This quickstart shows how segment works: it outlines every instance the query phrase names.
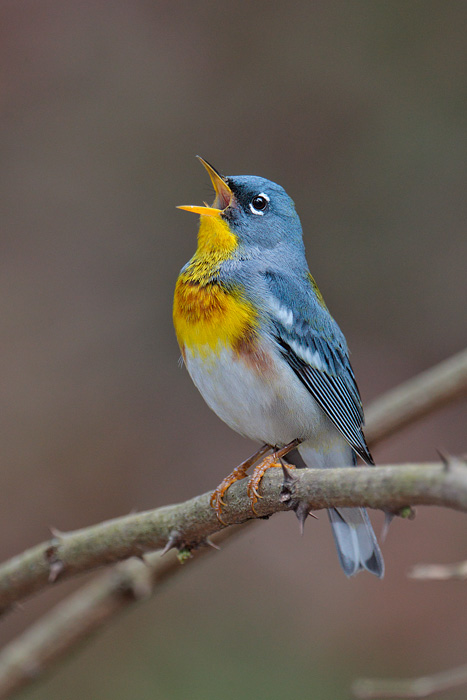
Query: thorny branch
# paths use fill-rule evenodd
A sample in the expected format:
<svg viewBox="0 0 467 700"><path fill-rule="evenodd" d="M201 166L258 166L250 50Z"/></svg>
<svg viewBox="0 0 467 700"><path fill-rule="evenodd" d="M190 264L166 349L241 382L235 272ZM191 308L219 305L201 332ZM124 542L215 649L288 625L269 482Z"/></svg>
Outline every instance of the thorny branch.
<svg viewBox="0 0 467 700"><path fill-rule="evenodd" d="M52 539L36 546L0 565L0 612L52 583L98 567L162 548L172 547L193 549L203 544L208 537L223 529L209 503L210 494L204 494L184 503L121 517L69 533L56 533ZM463 510L466 505L464 468L447 470L435 465L408 465L382 468L360 468L356 470L299 470L289 500L279 500L283 476L272 469L261 482L263 497L256 507L259 517L265 517L277 512L295 507L297 498L315 510L333 505L366 505L373 508L397 508L409 504L443 505ZM467 350L423 374L426 387L425 396L420 381L414 378L370 407L366 432L372 445L394 430L394 415L399 411L404 413L408 424L413 417L406 409L411 405L417 416L435 408L437 396L443 406L447 401L446 380L453 399L460 397L459 385L463 387L463 395L467 395ZM227 524L239 524L253 517L244 482L237 482L228 491L229 508L223 513ZM384 406L388 419L385 426L383 414Z"/></svg>
<svg viewBox="0 0 467 700"><path fill-rule="evenodd" d="M0 700L6 698L38 679L51 664L64 656L81 641L87 638L128 607L160 591L164 584L171 578L211 553L213 549L206 547L198 551L196 557L188 559L182 568L174 550L162 558L159 551L148 554L143 561L133 558L114 566L66 598L3 649L0 655ZM219 546L227 539L231 540L243 528L231 527L216 536L216 542Z"/></svg>
<svg viewBox="0 0 467 700"><path fill-rule="evenodd" d="M210 492L183 503L113 519L88 528L58 535L5 563L0 570L0 606L4 610L50 584L99 567L168 546L190 551L204 544L207 538L224 528L210 505ZM456 464L447 471L442 463L427 463L376 467L362 467L356 470L344 468L329 470L300 469L290 473L285 484L281 470L275 469L267 471L261 485L263 497L255 506L258 516L263 518L284 510L302 510L305 504L308 511L337 506L364 506L375 508L397 510L408 505L439 505L467 512L467 467ZM228 506L222 514L227 525L242 523L254 518L244 480L233 485L229 490L227 498Z"/></svg>
<svg viewBox="0 0 467 700"><path fill-rule="evenodd" d="M4 611L17 601L36 592L50 583L133 555L140 556L149 549L165 546L186 547L187 551L208 541L208 535L222 529L209 506L209 493L186 503L121 518L72 533L61 534L5 563L0 569L0 608ZM130 560L120 564L64 601L4 649L0 657L0 698L10 697L11 693L29 683L53 661L61 657L78 641L99 627L129 604L154 592L167 577L183 570L172 551L164 560L156 553L145 556L146 567L137 561ZM404 505L420 503L444 505L467 511L467 468L459 461L445 461L441 464L417 465L325 472L301 470L283 481L277 470L271 470L262 483L263 498L256 506L260 517L305 503L314 509L336 505L362 505L397 508ZM439 407L467 394L467 351L464 351L382 397L369 409L366 433L371 445ZM229 492L228 522L244 522L252 517L244 483L238 483ZM216 541L229 539L238 529L230 527L216 536ZM198 550L195 560L213 550L205 547Z"/></svg>

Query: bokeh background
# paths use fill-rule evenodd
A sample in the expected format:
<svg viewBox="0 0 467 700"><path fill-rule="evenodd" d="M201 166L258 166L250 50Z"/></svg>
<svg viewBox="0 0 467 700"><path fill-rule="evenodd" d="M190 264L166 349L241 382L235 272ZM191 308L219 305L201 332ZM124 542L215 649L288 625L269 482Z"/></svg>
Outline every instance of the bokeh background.
<svg viewBox="0 0 467 700"><path fill-rule="evenodd" d="M2 560L48 537L50 525L66 531L122 514L186 499L214 487L253 447L210 413L178 362L179 354L171 324L172 293L178 270L195 250L197 220L174 206L212 198L208 178L193 156L198 152L226 174L258 174L280 182L295 200L304 228L310 266L333 313L347 336L364 403L465 346L467 4L453 1L214 2L3 0L0 10L1 208L0 306L2 363L0 552ZM433 508L419 510L415 522L395 521L384 546L387 574L382 582L364 574L349 582L340 571L326 515L308 523L302 539L293 514L280 515L251 529L219 553L179 577L156 598L130 611L25 695L30 700L92 698L208 699L314 697L326 700L349 697L349 682L358 675L406 676L435 672L465 662L467 636L465 583L416 583L406 578L407 567L418 562L449 562L466 558L466 516ZM375 449L377 462L437 459L436 447L457 454L465 451L465 408L457 403ZM7 641L77 585L70 581L29 602L3 622L2 640Z"/></svg>

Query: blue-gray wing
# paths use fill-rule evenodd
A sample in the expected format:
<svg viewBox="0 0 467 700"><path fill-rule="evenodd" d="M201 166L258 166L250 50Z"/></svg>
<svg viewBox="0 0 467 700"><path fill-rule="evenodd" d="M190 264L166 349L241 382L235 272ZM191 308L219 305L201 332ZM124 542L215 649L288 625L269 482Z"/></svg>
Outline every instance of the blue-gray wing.
<svg viewBox="0 0 467 700"><path fill-rule="evenodd" d="M360 395L349 359L346 341L338 326L329 313L321 297L308 277L287 276L275 271L265 272L265 278L270 295L268 299L268 315L271 320L270 332L282 355L296 375L358 455L368 464L374 464L362 431L364 417Z"/></svg>

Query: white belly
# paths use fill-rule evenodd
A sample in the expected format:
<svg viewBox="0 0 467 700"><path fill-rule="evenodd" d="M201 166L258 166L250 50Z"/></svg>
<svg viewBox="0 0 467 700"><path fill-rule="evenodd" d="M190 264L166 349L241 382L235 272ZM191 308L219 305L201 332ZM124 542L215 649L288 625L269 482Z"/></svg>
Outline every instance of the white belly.
<svg viewBox="0 0 467 700"><path fill-rule="evenodd" d="M239 433L258 441L273 445L284 445L297 438L304 440L310 439L319 444L328 440L329 430L335 431L327 417L287 364L277 357L266 371L259 373L258 369L227 348L204 358L187 350L185 362L193 381L209 406L222 420Z"/></svg>

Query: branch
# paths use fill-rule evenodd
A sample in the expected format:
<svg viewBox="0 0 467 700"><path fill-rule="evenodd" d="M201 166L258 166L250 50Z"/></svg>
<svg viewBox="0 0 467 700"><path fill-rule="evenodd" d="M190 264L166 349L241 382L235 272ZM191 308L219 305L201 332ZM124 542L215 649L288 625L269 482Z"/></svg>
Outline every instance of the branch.
<svg viewBox="0 0 467 700"><path fill-rule="evenodd" d="M175 553L171 552L162 560L157 552L145 556L146 567L139 561L130 560L120 564L58 605L28 630L4 649L0 657L0 698L4 698L33 680L53 661L61 657L77 642L90 634L128 605L158 590L163 582L172 575L187 569L180 566ZM0 570L0 599L5 609L15 601L40 589L43 585L101 564L132 553L141 554L162 533L150 532L153 519L159 513L161 526L165 525L166 537L171 514L192 504L200 506L204 496L184 504L135 516L141 527L139 531L133 516L65 535L59 534L52 540L6 562ZM367 435L373 444L438 407L466 393L467 353L462 353L424 374L426 386L413 379L379 400L368 410ZM257 505L260 515L271 497L276 501L277 510L292 506L294 497L301 495L301 480L309 470L302 470L299 479L289 478L281 496L283 502L278 507L277 496L271 491L279 488L279 479L270 472L265 479L266 497ZM435 478L445 482L447 504L465 510L465 500L453 498L451 493L456 487L450 463L444 461L442 465L427 465L427 469L435 472ZM409 483L414 476L419 480L424 465L390 468L394 476ZM241 506L243 484L238 484L229 491L230 516L234 505ZM182 541L182 524L190 521L180 521L177 531L172 530L168 543L174 545ZM216 542L225 541L240 529L229 527L216 536ZM455 465L462 483L460 491L466 492L465 471L459 462ZM114 549L106 554L99 545L99 536L103 536L102 544L113 539ZM75 564L66 561L62 546L68 537L68 553ZM195 561L214 550L204 547L196 552ZM18 594L8 596L8 587L19 586ZM370 480L367 485L373 492L381 487ZM386 483L388 476L381 471L382 483ZM212 511L207 511L208 523L212 521ZM342 494L343 482L339 480L338 491ZM251 511L247 502L247 517L251 519ZM362 471L352 471L352 480ZM347 489L347 497L352 498L352 489ZM342 476L346 478L351 474L347 470ZM331 491L337 487L335 483L330 485ZM430 496L421 493L422 499Z"/></svg>
<svg viewBox="0 0 467 700"><path fill-rule="evenodd" d="M143 562L134 558L117 565L61 602L2 650L0 657L0 700L7 698L35 680L56 661L61 658L74 646L101 628L111 619L131 605L159 592L165 582L182 570L208 555L214 550L207 547L199 550L182 568L174 550L162 559L159 552L148 554ZM241 528L231 527L216 537L217 545L240 532Z"/></svg>
<svg viewBox="0 0 467 700"><path fill-rule="evenodd" d="M425 698L447 690L453 689L467 683L467 664L447 671L432 675L409 679L360 679L354 682L352 689L354 696L360 700L380 700L384 698L389 698L393 700L397 698L412 699Z"/></svg>
<svg viewBox="0 0 467 700"><path fill-rule="evenodd" d="M0 700L35 680L53 662L64 655L73 645L88 636L129 605L158 591L167 578L183 570L175 553L171 552L163 559L158 552L145 556L146 565L134 558L122 563L66 599L3 650L0 656ZM292 507L295 501L307 504L306 509L359 505L399 508L409 503L446 506L467 512L467 467L457 461L446 470L444 463L349 469L288 471L286 480L277 469L270 470L264 478L264 497L257 505L259 516L263 516ZM129 534L134 539L135 551L140 553L145 546L143 536L150 521L152 538L156 538L158 513L162 514L165 529L171 520L193 524L195 513L204 517L203 523L190 531L176 530L180 540L201 538L203 542L212 529L222 529L209 504L209 493L186 503L120 519L64 536L59 555L57 550L55 564L61 561L61 578L81 570L89 570L89 561L83 554L83 546L92 551L95 559L100 548L107 549L107 559L131 548ZM251 518L251 509L244 482L238 482L229 491L229 520L244 521ZM216 542L224 541L242 528L228 527L217 537ZM42 562L35 559L40 550L36 547L25 561L34 568ZM213 551L205 546L196 552L195 561ZM373 682L364 680L358 688L361 693ZM122 528L127 538L124 545L120 542ZM29 583L35 588L39 579L32 578ZM369 695L360 695L357 697L380 697ZM165 541L165 533L159 538Z"/></svg>
<svg viewBox="0 0 467 700"><path fill-rule="evenodd" d="M56 533L55 537L11 559L0 566L0 612L51 583L108 564L168 546L192 549L202 544L207 537L223 529L209 503L210 494L204 494L185 503L127 516L69 533ZM318 471L302 470L295 487L299 497L315 509L336 505L363 505L392 509L412 503L438 504L462 509L463 483L451 501L448 485L454 474L463 475L463 469L451 469L448 473L432 466L431 491L428 484L429 472L412 466L407 473L399 466L383 473L376 469ZM467 393L467 351L455 356L386 395L368 410L367 432L373 444L440 405ZM281 478L270 472L262 481L263 498L257 506L258 517L266 517L275 512L293 507L294 502L279 502ZM253 518L244 482L239 482L230 488L228 494L229 506L224 515L226 523L241 523ZM306 473L313 474L305 490L299 490L307 478ZM405 417L396 424L394 416L399 412ZM342 504L346 488L350 499ZM382 414L385 406L387 418Z"/></svg>
<svg viewBox="0 0 467 700"><path fill-rule="evenodd" d="M467 349L466 349L390 391L374 402L366 412L367 425L365 433L370 446L392 435L396 432L443 406L467 395Z"/></svg>
<svg viewBox="0 0 467 700"><path fill-rule="evenodd" d="M208 537L224 528L210 505L210 492L183 503L114 519L94 526L60 535L29 550L5 563L0 569L0 605L3 610L53 582L67 579L77 574L90 571L98 567L169 546L189 551L205 544ZM397 510L409 504L439 505L467 512L467 468L458 462L447 470L442 462L378 467L344 468L328 470L301 469L292 472L283 489L283 474L277 469L268 470L262 482L263 497L256 506L257 516L264 518L280 511L294 509L306 502L308 510L345 506L367 506L371 508ZM245 483L244 479L230 487L228 494L228 506L222 514L227 524L241 524L253 517Z"/></svg>

